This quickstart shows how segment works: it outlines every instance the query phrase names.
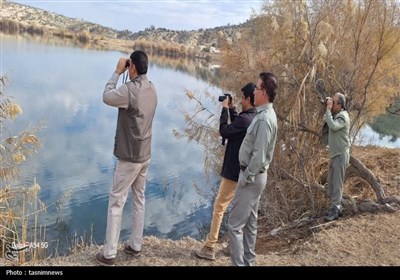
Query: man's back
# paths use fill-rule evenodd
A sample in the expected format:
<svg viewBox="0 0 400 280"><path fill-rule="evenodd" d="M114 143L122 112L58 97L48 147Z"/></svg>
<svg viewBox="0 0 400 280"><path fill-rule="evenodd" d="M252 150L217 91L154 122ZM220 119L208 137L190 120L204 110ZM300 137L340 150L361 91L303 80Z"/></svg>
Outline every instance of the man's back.
<svg viewBox="0 0 400 280"><path fill-rule="evenodd" d="M119 159L131 162L143 162L151 158L151 147L152 125L153 120L157 104L157 99L156 90L151 82L149 82L146 75L140 75L127 84L129 95L129 104L128 108L119 108L117 127L115 139L114 155Z"/></svg>

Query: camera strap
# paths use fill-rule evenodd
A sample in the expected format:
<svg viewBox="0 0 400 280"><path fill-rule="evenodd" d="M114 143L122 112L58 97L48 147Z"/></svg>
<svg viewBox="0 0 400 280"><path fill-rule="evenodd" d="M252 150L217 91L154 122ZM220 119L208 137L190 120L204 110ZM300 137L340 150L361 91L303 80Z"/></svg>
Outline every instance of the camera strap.
<svg viewBox="0 0 400 280"><path fill-rule="evenodd" d="M125 72L124 71L122 81L124 85L127 81L129 76L129 75L130 74Z"/></svg>

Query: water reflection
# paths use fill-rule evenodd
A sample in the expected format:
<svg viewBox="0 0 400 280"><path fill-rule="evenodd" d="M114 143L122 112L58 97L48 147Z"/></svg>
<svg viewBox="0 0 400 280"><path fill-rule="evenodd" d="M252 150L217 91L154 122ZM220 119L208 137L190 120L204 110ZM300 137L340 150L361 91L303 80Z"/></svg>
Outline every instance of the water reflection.
<svg viewBox="0 0 400 280"><path fill-rule="evenodd" d="M184 74L188 74L201 80L209 83L216 86L220 86L220 69L219 65L213 64L200 60L176 59L172 59L165 57L153 56L149 59L158 67L176 71Z"/></svg>
<svg viewBox="0 0 400 280"><path fill-rule="evenodd" d="M210 63L203 59L175 58L164 56L149 55L149 59L151 63L163 69L173 70L184 74L188 74L212 85L219 86L220 82L220 65L215 63ZM21 34L13 36L9 35L0 34L4 38L12 38L12 40L16 40L22 42L28 41L32 43L34 42L40 45L47 46L71 47L73 48L86 49L94 51L113 51L100 46L89 44L83 44L78 41L71 40L66 38L41 36L35 36L27 34ZM130 56L130 52L123 55Z"/></svg>
<svg viewBox="0 0 400 280"><path fill-rule="evenodd" d="M33 127L42 121L46 127L38 133L43 145L35 156L26 163L22 177L28 185L36 178L42 189L39 197L47 204L59 203L47 211L43 221L48 227L47 237L57 237L57 234L90 233L93 224L93 236L98 244L102 244L104 239L108 196L116 161L113 157L112 152L116 125L117 109L102 104L102 94L104 86L114 70L118 59L122 54L118 52L92 51L69 47L50 46L2 35L1 47L3 60L2 69L11 81L5 93L13 96L23 109L24 114L10 126L11 133L19 131L27 126ZM212 92L217 96L220 90L184 71L175 71L151 62L148 75L157 87L159 101L153 129L152 158L148 176L145 227L145 233L175 239L185 236L199 237L197 226L204 213L197 214L195 204L202 200L196 192L193 183L204 186L207 184L203 174L203 158L202 147L184 139L178 140L172 134L173 129L183 129L185 125L178 106L184 106L187 110L191 110L184 93L187 89ZM123 219L121 239L128 239L130 219L126 214ZM61 221L65 221L69 227L62 227L64 232L57 231L60 227ZM125 214L130 213L131 209L129 201L124 210ZM215 177L211 184L217 184Z"/></svg>
<svg viewBox="0 0 400 280"><path fill-rule="evenodd" d="M389 148L400 148L400 140L387 135L377 133L371 126L367 125L360 131L360 133L356 140L356 144L359 145L370 145Z"/></svg>
<svg viewBox="0 0 400 280"><path fill-rule="evenodd" d="M389 142L395 143L400 137L400 115L386 113L376 117L373 122L370 123L370 127L377 133L379 134L379 136L380 140L384 139L386 136L390 138ZM398 107L400 108L400 102L394 105Z"/></svg>
<svg viewBox="0 0 400 280"><path fill-rule="evenodd" d="M42 188L40 198L48 205L55 205L48 209L42 221L48 228L47 236L51 239L59 237L63 240L77 232L78 236L91 233L98 244L102 244L105 232L108 196L116 161L112 154L117 114L117 110L102 103L102 93L106 82L110 77L119 57L124 55L118 52L96 51L70 47L50 46L22 38L1 35L2 69L12 82L5 92L13 96L23 109L25 113L9 126L11 134L28 126L33 127L43 120L45 128L38 133L43 145L35 156L27 162L22 177L28 187L35 177ZM185 96L185 90L212 92L216 96L221 94L221 90L213 86L218 77L215 72L207 71L207 67L199 62L182 61L163 58L155 59L151 58L149 77L157 86L159 102L154 122L152 157L148 178L146 196L145 235L154 235L164 238L178 239L184 236L199 237L198 225L205 221L209 222L212 208L197 194L193 184L206 187L206 181L203 172L203 152L201 146L188 142L184 139L178 140L171 134L174 128L180 130L186 126L178 107L184 107L189 111L193 109ZM128 239L131 207L128 199L124 212L121 239ZM377 135L368 127L363 134ZM210 187L217 185L218 178L212 178ZM379 140L378 145L385 144Z"/></svg>

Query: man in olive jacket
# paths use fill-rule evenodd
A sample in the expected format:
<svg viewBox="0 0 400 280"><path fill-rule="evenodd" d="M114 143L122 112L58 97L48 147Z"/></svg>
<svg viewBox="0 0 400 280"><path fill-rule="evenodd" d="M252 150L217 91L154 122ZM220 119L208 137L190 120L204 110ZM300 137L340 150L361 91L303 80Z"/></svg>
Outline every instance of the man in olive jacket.
<svg viewBox="0 0 400 280"><path fill-rule="evenodd" d="M218 236L223 216L229 204L232 200L234 196L239 175L240 167L238 157L239 150L248 127L252 121L256 113L254 106L254 94L255 84L249 83L242 88L243 95L241 100L242 112L238 115L233 104L233 100L226 98L222 103L223 106L220 119L220 127L219 132L223 139L223 144L226 138L227 142L224 158L221 174L222 178L217 196L214 204L212 221L210 231L201 250L195 251L197 257L210 260L215 260L215 246L218 240ZM228 124L228 109L232 123Z"/></svg>
<svg viewBox="0 0 400 280"><path fill-rule="evenodd" d="M349 163L350 153L349 155L350 145L349 133L350 127L350 120L349 115L346 109L346 99L344 95L338 92L332 98L328 97L326 102L327 108L326 106L325 121L329 128L329 132L328 139L330 159L328 174L328 192L331 202L330 210L326 213L325 220L330 221L337 219L341 214L341 210L342 190L345 177L346 168Z"/></svg>

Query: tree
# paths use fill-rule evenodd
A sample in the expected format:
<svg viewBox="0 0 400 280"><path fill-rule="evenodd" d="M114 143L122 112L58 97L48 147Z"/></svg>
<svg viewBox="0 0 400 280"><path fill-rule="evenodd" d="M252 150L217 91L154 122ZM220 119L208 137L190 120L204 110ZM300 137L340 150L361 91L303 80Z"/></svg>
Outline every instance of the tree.
<svg viewBox="0 0 400 280"><path fill-rule="evenodd" d="M400 61L400 14L398 1L351 0L345 1L326 0L294 1L277 0L264 2L263 13L248 23L237 44L226 44L223 49L222 73L224 77L221 86L235 93L247 81L256 81L259 73L268 70L278 76L280 85L274 105L279 121L278 138L273 162L270 168L267 189L261 203L261 210L268 210L268 223L275 225L301 218L307 213L317 215L325 209L327 203L325 189L328 161L326 148L320 142L325 106L321 103L326 95L331 95L339 91L347 95L349 99L348 106L351 118L352 144L361 127L386 108L388 103L398 92ZM352 156L346 178L356 177L367 182L373 189L380 205L393 202L400 203L397 197L387 197L378 179L356 157ZM204 127L205 123L191 116L186 116L190 127ZM356 209L354 198L345 196L345 209ZM200 129L194 133L199 135ZM386 209L392 209L389 204Z"/></svg>
<svg viewBox="0 0 400 280"><path fill-rule="evenodd" d="M353 142L361 127L373 117L382 112L388 102L399 90L391 84L399 82L400 56L400 16L398 3L394 1L375 1L371 0L355 1L266 1L263 8L265 15L255 19L253 27L248 29L244 40L250 44L249 48L238 51L234 48L230 49L223 65L229 70L233 61L241 72L257 73L269 69L279 77L280 83L279 95L275 105L280 121L280 133L272 171L274 175L272 179L276 184L281 185L284 178L294 181L301 190L294 197L309 207L288 206L287 213L292 215L300 209L299 216L307 210L317 210L321 207L315 198L315 190L323 190L325 179L323 170L326 163L322 146L318 145L323 119L324 106L319 102L322 96L340 91L349 97L349 109L351 116L351 133ZM385 203L393 199L386 197L383 189L373 174L356 158L352 156L348 170L348 177L355 176L361 177L371 185L380 203ZM290 190L283 193L295 195ZM242 57L238 64L237 57Z"/></svg>

